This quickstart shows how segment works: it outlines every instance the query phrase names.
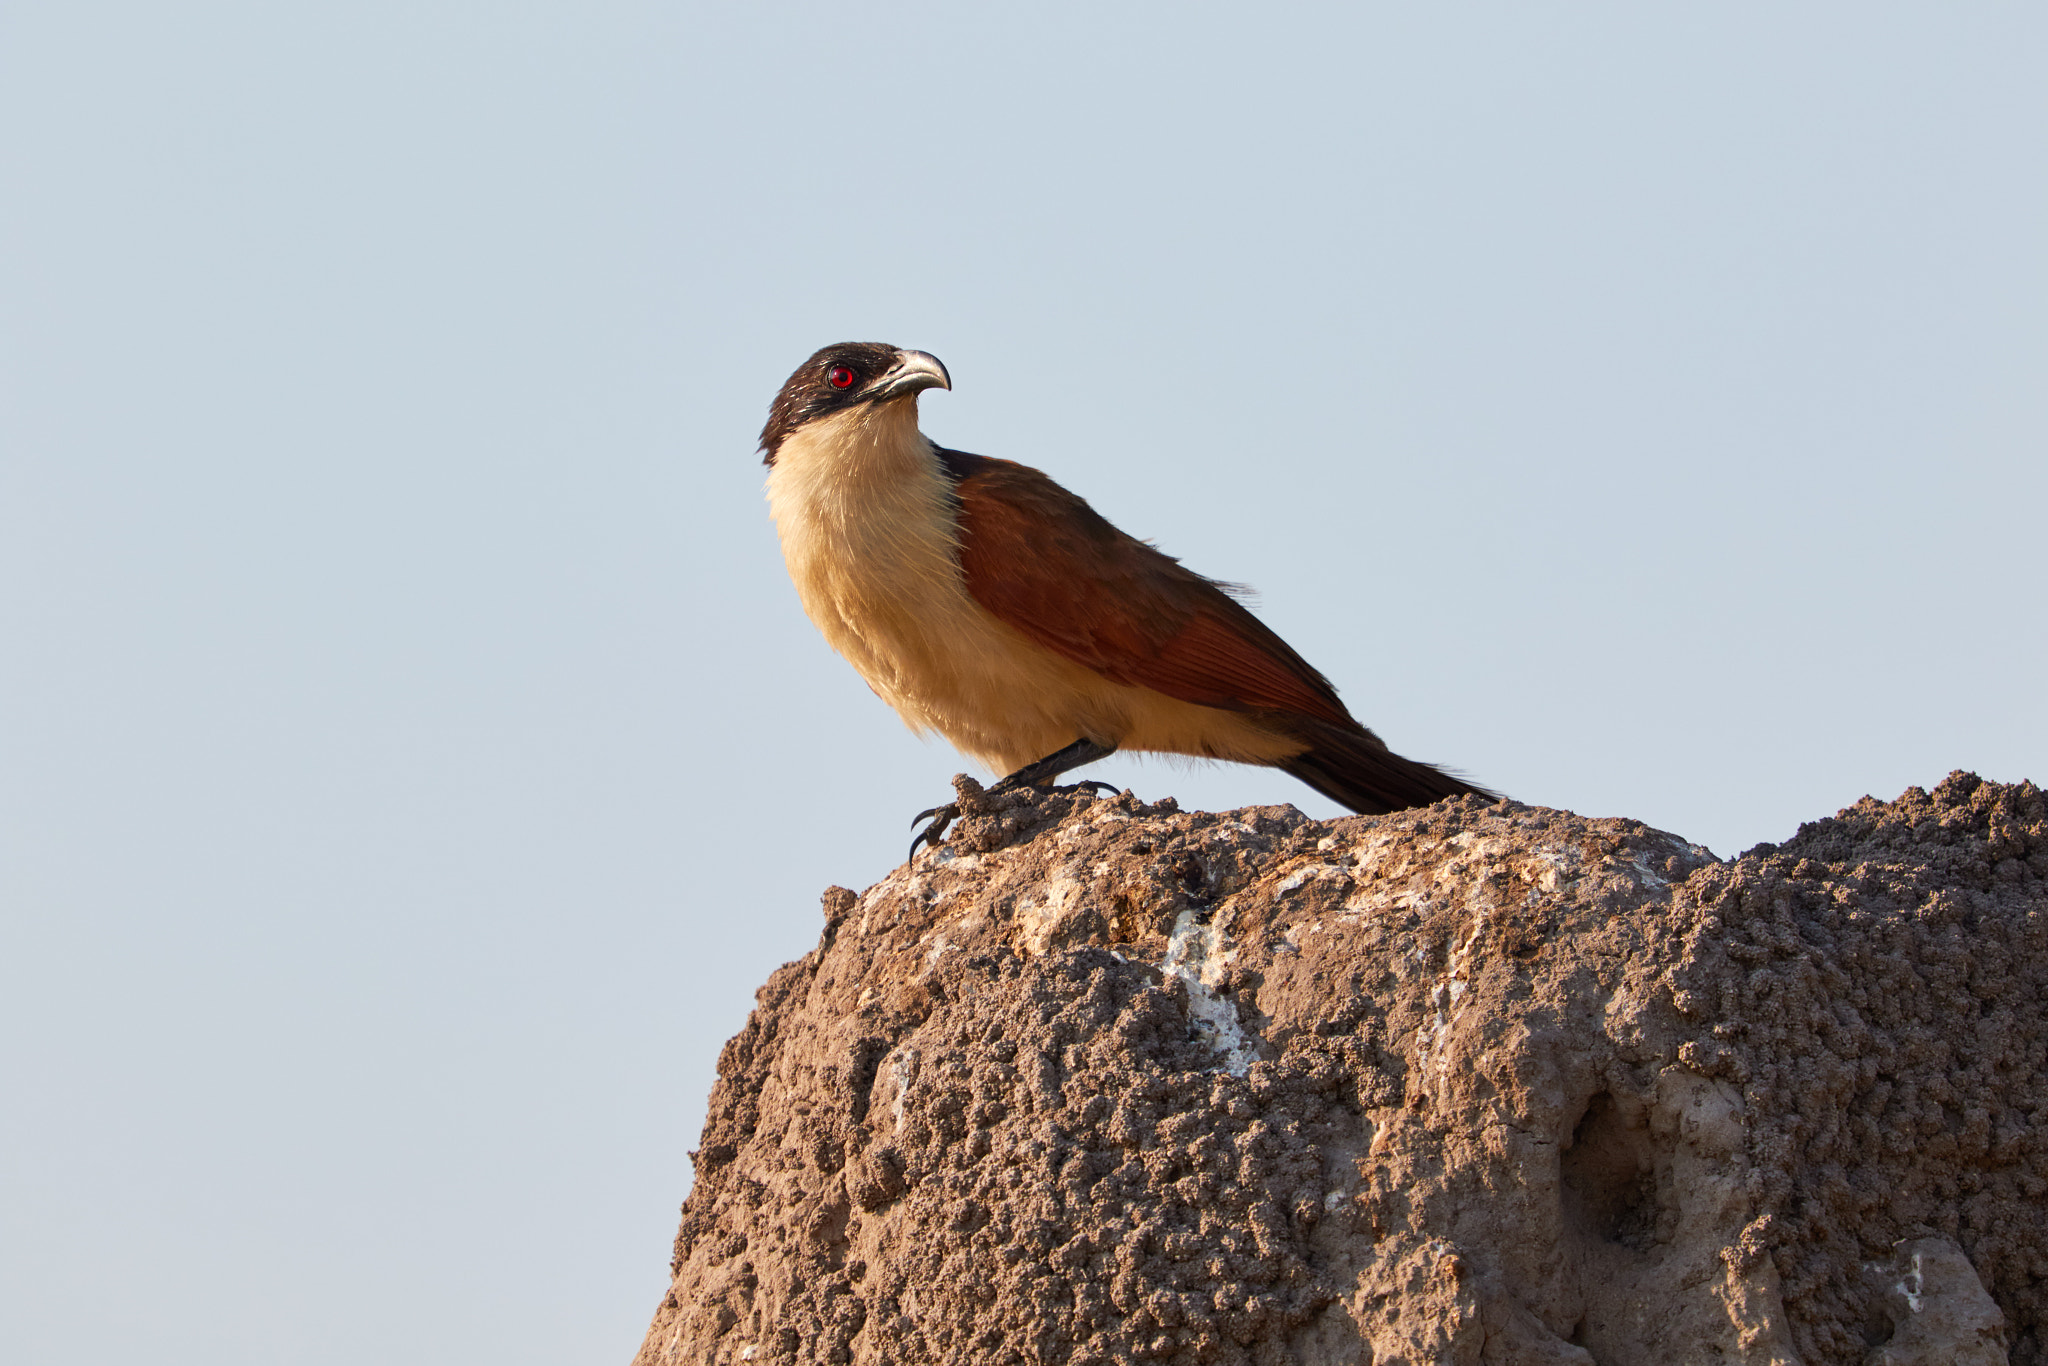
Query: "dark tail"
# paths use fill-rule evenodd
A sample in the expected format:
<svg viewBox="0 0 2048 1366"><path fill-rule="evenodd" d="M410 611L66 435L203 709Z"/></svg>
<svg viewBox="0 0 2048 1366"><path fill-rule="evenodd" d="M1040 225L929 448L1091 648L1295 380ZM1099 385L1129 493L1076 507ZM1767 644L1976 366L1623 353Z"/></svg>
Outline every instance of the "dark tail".
<svg viewBox="0 0 2048 1366"><path fill-rule="evenodd" d="M1492 800L1497 795L1440 769L1393 753L1376 735L1361 726L1354 730L1311 718L1290 715L1286 727L1310 744L1310 748L1275 765L1324 795L1362 814L1377 814L1430 804L1447 797L1469 794Z"/></svg>

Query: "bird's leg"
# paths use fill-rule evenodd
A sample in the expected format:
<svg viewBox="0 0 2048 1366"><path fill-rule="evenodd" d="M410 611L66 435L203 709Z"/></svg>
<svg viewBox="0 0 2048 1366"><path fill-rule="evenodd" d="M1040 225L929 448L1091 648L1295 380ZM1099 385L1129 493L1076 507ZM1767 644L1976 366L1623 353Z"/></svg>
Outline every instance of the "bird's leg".
<svg viewBox="0 0 2048 1366"><path fill-rule="evenodd" d="M1116 747L1083 737L1054 753L1024 766L1003 778L988 791L999 792L1027 786L1047 786L1062 773L1113 754ZM928 844L936 849L946 829L961 813L958 801L918 813L913 819L913 826L928 819L932 823L914 837L908 856L913 862L920 846ZM1098 791L1112 788L1112 784L1086 780L1075 785Z"/></svg>
<svg viewBox="0 0 2048 1366"><path fill-rule="evenodd" d="M1115 752L1115 746L1103 744L1092 739L1082 738L1054 753L1024 766L1000 780L992 790L1002 791L1024 786L1049 785L1053 779L1070 770L1109 756ZM1087 782L1080 785L1098 789L1110 786L1100 782Z"/></svg>

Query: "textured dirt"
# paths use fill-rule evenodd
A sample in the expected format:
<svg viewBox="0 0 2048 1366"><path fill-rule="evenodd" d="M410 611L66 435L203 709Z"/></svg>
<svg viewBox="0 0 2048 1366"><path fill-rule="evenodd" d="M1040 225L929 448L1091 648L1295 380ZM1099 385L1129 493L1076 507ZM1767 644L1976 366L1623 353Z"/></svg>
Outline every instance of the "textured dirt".
<svg viewBox="0 0 2048 1366"><path fill-rule="evenodd" d="M664 1298L637 1363L1425 1363L1993 1363L2048 1366L2048 807L2039 791L1955 774L1934 790L1856 806L1728 863L1644 825L1467 798L1393 816L1313 822L1287 806L1208 814L1072 792L992 799L963 782L964 817L947 845L859 895L832 888L819 948L771 977L747 1026L725 1049Z"/></svg>

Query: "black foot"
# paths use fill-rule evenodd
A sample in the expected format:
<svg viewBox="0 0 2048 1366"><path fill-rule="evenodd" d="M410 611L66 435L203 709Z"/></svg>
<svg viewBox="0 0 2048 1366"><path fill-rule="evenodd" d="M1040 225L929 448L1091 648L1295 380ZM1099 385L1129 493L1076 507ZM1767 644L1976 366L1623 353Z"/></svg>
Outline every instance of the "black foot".
<svg viewBox="0 0 2048 1366"><path fill-rule="evenodd" d="M963 815L963 802L972 810L980 810L983 798L1033 787L1042 793L1054 791L1086 791L1092 796L1118 790L1114 784L1096 780L1081 780L1057 789L1048 781L1033 783L1018 781L1015 774L985 790L965 775L955 777L956 790L961 794L959 800L919 812L912 820L913 826L926 821L931 822L913 838L906 860L913 864L920 847L938 848L951 824Z"/></svg>
<svg viewBox="0 0 2048 1366"><path fill-rule="evenodd" d="M931 824L915 835L906 860L913 863L920 847L928 844L935 850L941 842L945 831L960 814L959 804L955 802L922 811L913 818L913 826L930 818Z"/></svg>

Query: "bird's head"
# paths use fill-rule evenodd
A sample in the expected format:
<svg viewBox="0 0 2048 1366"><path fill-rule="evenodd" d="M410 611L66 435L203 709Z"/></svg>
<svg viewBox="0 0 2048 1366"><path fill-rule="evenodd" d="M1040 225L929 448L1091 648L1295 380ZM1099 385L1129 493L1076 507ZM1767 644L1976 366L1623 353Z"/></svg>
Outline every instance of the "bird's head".
<svg viewBox="0 0 2048 1366"><path fill-rule="evenodd" d="M935 387L950 389L950 378L942 362L927 353L876 343L842 343L822 348L795 370L776 396L760 439L765 463L772 464L783 441L806 424L863 405L912 400L922 390Z"/></svg>

